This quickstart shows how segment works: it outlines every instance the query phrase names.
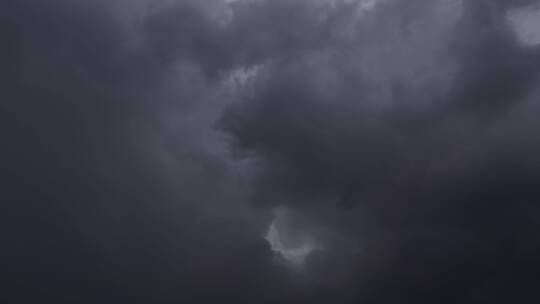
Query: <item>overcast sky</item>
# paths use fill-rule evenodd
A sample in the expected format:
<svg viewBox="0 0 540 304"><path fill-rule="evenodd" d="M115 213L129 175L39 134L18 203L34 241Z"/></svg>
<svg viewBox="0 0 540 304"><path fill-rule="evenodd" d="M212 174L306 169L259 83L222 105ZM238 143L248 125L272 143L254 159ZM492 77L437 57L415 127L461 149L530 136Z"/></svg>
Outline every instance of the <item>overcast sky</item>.
<svg viewBox="0 0 540 304"><path fill-rule="evenodd" d="M539 303L540 261L540 2L529 0L0 0L0 203L0 299L2 303L194 303L363 303L368 304L475 303Z"/></svg>

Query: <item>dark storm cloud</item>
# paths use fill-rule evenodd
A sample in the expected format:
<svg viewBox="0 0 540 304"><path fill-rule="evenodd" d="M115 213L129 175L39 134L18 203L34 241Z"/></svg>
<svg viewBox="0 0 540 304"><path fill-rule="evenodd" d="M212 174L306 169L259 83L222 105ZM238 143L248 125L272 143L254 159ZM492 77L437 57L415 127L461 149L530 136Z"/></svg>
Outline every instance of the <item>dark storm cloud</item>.
<svg viewBox="0 0 540 304"><path fill-rule="evenodd" d="M370 11L359 1L272 0L250 1L124 1L10 0L0 3L0 66L0 134L2 138L2 224L1 283L13 303L53 301L63 303L213 303L218 302L245 303L463 303L519 301L534 290L539 243L538 232L538 143L539 48L520 44L505 19L505 11L538 1L464 1L412 1L382 0ZM267 209L285 204L295 221L291 228L315 234L325 247L309 256L301 270L281 265L262 237L271 219Z"/></svg>
<svg viewBox="0 0 540 304"><path fill-rule="evenodd" d="M538 194L535 185L539 179L535 158L538 147L531 116L523 116L524 111L538 112L539 48L519 44L505 18L506 10L532 2L465 1L459 19L447 24L448 15L437 16L441 1L409 1L382 5L373 15L379 20L352 25L358 45L329 40L327 44L304 51L300 57L281 52L276 60L264 66L239 103L230 107L223 118L223 127L233 135L235 145L257 159L259 164L255 200L264 204L287 204L333 228L368 240L367 250L346 263L358 271L349 282L368 282L354 287L368 302L401 303L429 301L446 302L486 300L495 301L497 287L508 284L502 302L531 291L532 282L529 276L539 268L534 256L538 251L538 239L535 235ZM342 210L336 220L330 215L335 207ZM519 284L507 281L511 273L518 277ZM368 51L372 44L379 54L372 56ZM370 217L376 218L374 224L361 223ZM338 268L328 252L327 262ZM362 259L372 261L371 265L363 264ZM517 125L531 125L529 130ZM377 70L368 69L372 63Z"/></svg>
<svg viewBox="0 0 540 304"><path fill-rule="evenodd" d="M230 107L224 118L223 127L233 134L235 142L243 149L255 152L269 167L264 169L262 179L276 179L262 185L282 187L284 191L318 196L327 191L347 196L350 191L366 193L381 191L385 193L404 184L407 192L410 183L422 182L416 178L434 161L438 167L451 160L436 161L438 157L469 157L485 149L478 141L488 141L493 128L514 118L493 116L503 106L507 115L534 92L537 86L538 62L539 54L536 48L519 45L506 24L497 4L478 1L464 4L462 17L449 32L422 30L422 22L435 21L423 15L435 14L436 5L417 1L406 4L398 3L380 12L380 16L390 16L397 20L376 22L382 31L373 26L373 36L382 35L387 39L396 41L384 42L401 49L388 51L396 57L370 57L362 45L348 53L337 53L343 45L329 43L314 50L305 50L301 59L284 52L273 62L262 68L252 88L248 88L243 101ZM361 65L364 58L376 60L388 81L381 90L373 87L381 84ZM413 51L418 53L438 51L433 64L424 66L421 61L433 58L414 58L415 54L396 59L401 53L410 51L406 43L419 48ZM392 26L398 22L403 28L397 30L402 37L395 38L393 31L384 29L388 22ZM406 31L420 31L420 35L431 35L417 42L414 34ZM501 119L487 122L471 114ZM433 41L442 45L441 49L432 49ZM456 53L444 53L446 49L457 49ZM360 37L358 41L373 39ZM409 64L405 60L421 62ZM411 68L419 71L402 71ZM464 151L467 144L471 151ZM409 7L423 9L413 11ZM442 33L447 37L434 36ZM385 52L382 44L379 51Z"/></svg>
<svg viewBox="0 0 540 304"><path fill-rule="evenodd" d="M1 5L2 41L1 101L2 173L2 299L14 303L51 301L61 303L143 303L177 301L199 302L220 299L249 300L258 295L271 299L294 295L283 292L287 276L271 265L272 257L259 232L259 225L237 217L218 221L211 219L236 208L234 200L239 199L231 174L229 165L220 153L219 145L211 128L214 116L219 114L219 100L215 85L205 80L192 60L178 65L164 64L146 41L151 39L143 30L146 10L128 13L136 4L101 1L60 1L4 1Z"/></svg>

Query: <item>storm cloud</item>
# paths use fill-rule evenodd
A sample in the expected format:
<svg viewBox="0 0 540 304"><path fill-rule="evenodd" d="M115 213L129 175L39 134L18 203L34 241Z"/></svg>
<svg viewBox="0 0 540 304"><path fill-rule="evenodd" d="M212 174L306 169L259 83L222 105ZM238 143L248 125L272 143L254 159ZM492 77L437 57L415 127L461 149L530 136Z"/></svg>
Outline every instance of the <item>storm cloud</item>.
<svg viewBox="0 0 540 304"><path fill-rule="evenodd" d="M539 1L451 0L192 0L94 0L5 0L0 2L0 113L2 205L0 258L2 297L9 303L53 302L58 303L476 303L538 302L539 241L540 124L540 46L534 39Z"/></svg>

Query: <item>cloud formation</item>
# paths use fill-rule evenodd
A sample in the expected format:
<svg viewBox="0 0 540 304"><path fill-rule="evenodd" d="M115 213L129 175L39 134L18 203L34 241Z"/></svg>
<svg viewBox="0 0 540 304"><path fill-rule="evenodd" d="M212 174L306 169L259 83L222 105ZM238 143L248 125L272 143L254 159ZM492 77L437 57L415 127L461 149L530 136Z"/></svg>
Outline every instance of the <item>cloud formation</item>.
<svg viewBox="0 0 540 304"><path fill-rule="evenodd" d="M538 263L539 138L537 134L540 90L540 46L524 43L509 15L519 9L532 9L539 1L439 0L347 0L127 1L7 0L0 3L0 66L0 135L2 139L2 201L0 282L9 290L1 296L10 302L101 303L216 303L504 303L538 299L535 292ZM302 272L276 262L276 251L302 248L316 241L318 249L302 255ZM285 226L277 227L272 212L277 209L289 211Z"/></svg>

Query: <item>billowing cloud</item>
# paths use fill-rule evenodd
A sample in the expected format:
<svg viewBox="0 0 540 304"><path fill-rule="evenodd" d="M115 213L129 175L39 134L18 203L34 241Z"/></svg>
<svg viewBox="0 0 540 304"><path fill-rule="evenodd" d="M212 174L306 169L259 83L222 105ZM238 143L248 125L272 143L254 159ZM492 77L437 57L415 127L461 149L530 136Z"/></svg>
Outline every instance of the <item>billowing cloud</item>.
<svg viewBox="0 0 540 304"><path fill-rule="evenodd" d="M2 225L1 281L10 302L129 303L434 303L520 302L526 296L534 300L538 262L539 139L538 133L540 52L536 43L530 43L536 1L442 0L315 0L164 0L66 1L7 0L0 3L0 64L0 133L2 140Z"/></svg>

